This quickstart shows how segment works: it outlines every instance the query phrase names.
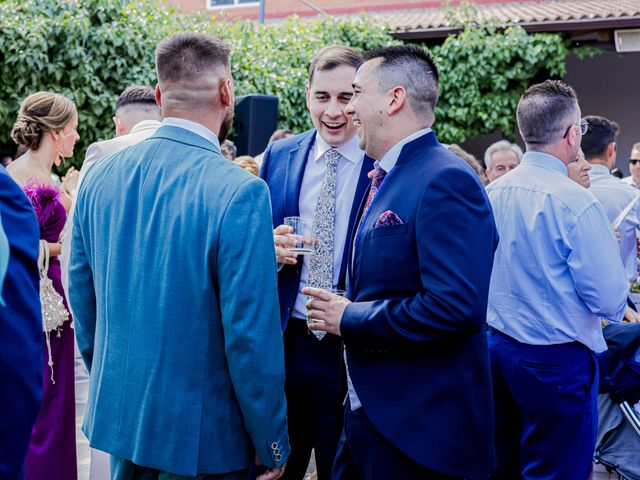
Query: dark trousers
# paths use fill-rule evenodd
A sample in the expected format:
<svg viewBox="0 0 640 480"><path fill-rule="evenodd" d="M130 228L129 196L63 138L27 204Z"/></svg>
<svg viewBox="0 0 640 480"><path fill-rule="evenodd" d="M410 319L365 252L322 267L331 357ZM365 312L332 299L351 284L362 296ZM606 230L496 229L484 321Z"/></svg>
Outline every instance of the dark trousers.
<svg viewBox="0 0 640 480"><path fill-rule="evenodd" d="M300 480L304 478L309 462L312 449L315 449L315 458L319 480L329 480L342 428L342 406L346 393L346 382L340 337L328 334L321 340L310 334L304 320L291 318L284 333L286 379L285 387L291 451L283 479L288 480Z"/></svg>
<svg viewBox="0 0 640 480"><path fill-rule="evenodd" d="M333 469L332 480L390 480L395 479L410 480L453 480L457 478L427 469L407 456L382 436L371 423L362 407L352 412L347 402L344 415L344 431L341 437L336 458Z"/></svg>
<svg viewBox="0 0 640 480"><path fill-rule="evenodd" d="M221 474L203 474L192 477L179 475L137 465L128 460L111 455L110 459L111 469L111 479L114 480L246 480L248 469L238 471Z"/></svg>
<svg viewBox="0 0 640 480"><path fill-rule="evenodd" d="M584 480L590 478L596 437L597 421L597 388L598 368L595 356L588 348L577 342L555 345L529 345L520 343L492 328L489 335L489 346L496 412L496 445L498 468L495 479L513 480L519 478L525 479Z"/></svg>

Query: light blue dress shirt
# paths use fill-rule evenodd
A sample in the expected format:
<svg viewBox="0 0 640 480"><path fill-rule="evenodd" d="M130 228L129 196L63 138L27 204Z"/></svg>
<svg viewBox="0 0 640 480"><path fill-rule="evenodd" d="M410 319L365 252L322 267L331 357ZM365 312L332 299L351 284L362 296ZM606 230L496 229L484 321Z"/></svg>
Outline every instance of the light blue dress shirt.
<svg viewBox="0 0 640 480"><path fill-rule="evenodd" d="M388 173L396 164L404 145L432 131L431 128L426 128L415 132L394 145L394 146L387 151L380 161L375 161L375 166L381 168ZM346 350L344 353L344 358L347 374L348 394L351 410L354 411L362 407L361 402L358 397L349 374L346 354Z"/></svg>
<svg viewBox="0 0 640 480"><path fill-rule="evenodd" d="M625 183L620 179L610 174L609 170L605 165L593 164L589 174L591 185L590 190L600 202L604 209L611 224L618 216L639 193L637 189ZM640 202L637 202L634 207L619 226L618 230L620 234L620 253L629 281L636 281L638 268L637 261L637 230L640 225Z"/></svg>
<svg viewBox="0 0 640 480"><path fill-rule="evenodd" d="M607 349L602 333L600 317L610 321L620 321L624 313L629 286L620 257L617 243L604 210L593 194L568 178L566 166L557 158L540 152L526 152L520 166L489 185L487 191L491 202L500 239L494 262L489 294L488 325L524 344L547 345L578 341L597 353Z"/></svg>
<svg viewBox="0 0 640 480"><path fill-rule="evenodd" d="M333 287L338 285L341 262L348 235L348 225L363 159L365 154L359 147L359 139L355 134L352 139L336 149L341 156L338 162L336 178L334 236ZM301 216L313 219L326 169L324 155L331 147L317 133L314 144L310 150L304 173L299 196L299 214ZM307 310L306 306L307 296L302 294L302 289L307 285L309 273L310 255L302 255L301 275L298 292L293 310L293 317L305 319Z"/></svg>

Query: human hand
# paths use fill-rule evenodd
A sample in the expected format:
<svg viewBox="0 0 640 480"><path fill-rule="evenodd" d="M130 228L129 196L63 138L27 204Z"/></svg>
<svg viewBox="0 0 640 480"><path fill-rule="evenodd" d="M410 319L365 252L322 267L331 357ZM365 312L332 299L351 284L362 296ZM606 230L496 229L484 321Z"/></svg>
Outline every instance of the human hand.
<svg viewBox="0 0 640 480"><path fill-rule="evenodd" d="M348 299L319 288L306 287L302 289L302 293L311 297L306 303L307 311L308 327L312 330L325 332L340 336L340 326L343 315L347 305L351 303Z"/></svg>
<svg viewBox="0 0 640 480"><path fill-rule="evenodd" d="M62 178L61 183L64 190L70 195L74 193L77 187L79 180L80 172L78 171L72 166L67 170L66 174Z"/></svg>
<svg viewBox="0 0 640 480"><path fill-rule="evenodd" d="M285 471L286 463L279 467L272 467L268 469L262 474L257 476L256 480L275 480L281 478ZM262 465L259 459L256 455L255 462L257 466Z"/></svg>
<svg viewBox="0 0 640 480"><path fill-rule="evenodd" d="M280 225L274 231L274 241L277 263L285 265L295 265L297 262L297 258L298 254L289 251L289 248L295 246L297 242L295 238L290 235L293 231L292 226Z"/></svg>
<svg viewBox="0 0 640 480"><path fill-rule="evenodd" d="M628 305L625 310L623 321L631 323L640 323L640 315L631 308Z"/></svg>

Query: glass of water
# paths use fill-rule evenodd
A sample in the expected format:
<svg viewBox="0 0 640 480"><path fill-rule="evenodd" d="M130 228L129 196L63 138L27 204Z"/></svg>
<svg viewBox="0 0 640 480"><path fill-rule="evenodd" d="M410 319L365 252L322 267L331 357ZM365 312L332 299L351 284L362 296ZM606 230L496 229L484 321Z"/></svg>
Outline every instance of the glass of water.
<svg viewBox="0 0 640 480"><path fill-rule="evenodd" d="M313 218L293 216L284 218L284 224L293 228L293 232L289 235L293 236L297 241L296 245L289 248L288 250L293 253L301 254L301 255L314 253L317 243L317 238L313 233L312 229L313 225Z"/></svg>
<svg viewBox="0 0 640 480"><path fill-rule="evenodd" d="M339 289L334 289L326 290L331 293L342 297L346 297L347 293L345 290ZM320 340L326 335L326 332L320 331L316 331L309 329L310 332ZM315 322L324 323L324 321L322 320L309 319L307 316L307 326ZM309 300L313 297L308 297Z"/></svg>

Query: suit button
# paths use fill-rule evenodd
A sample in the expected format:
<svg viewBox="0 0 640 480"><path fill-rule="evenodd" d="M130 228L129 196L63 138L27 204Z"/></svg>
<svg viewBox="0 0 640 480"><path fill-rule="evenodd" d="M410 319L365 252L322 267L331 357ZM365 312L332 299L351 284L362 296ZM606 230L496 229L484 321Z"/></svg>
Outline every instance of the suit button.
<svg viewBox="0 0 640 480"><path fill-rule="evenodd" d="M282 455L278 454L275 455L275 460L279 462L282 458Z"/></svg>
<svg viewBox="0 0 640 480"><path fill-rule="evenodd" d="M276 447L273 451L275 455L276 455L280 454L280 450L277 448Z"/></svg>
<svg viewBox="0 0 640 480"><path fill-rule="evenodd" d="M278 448L278 444L277 442L273 442L271 445L271 448L274 450Z"/></svg>

